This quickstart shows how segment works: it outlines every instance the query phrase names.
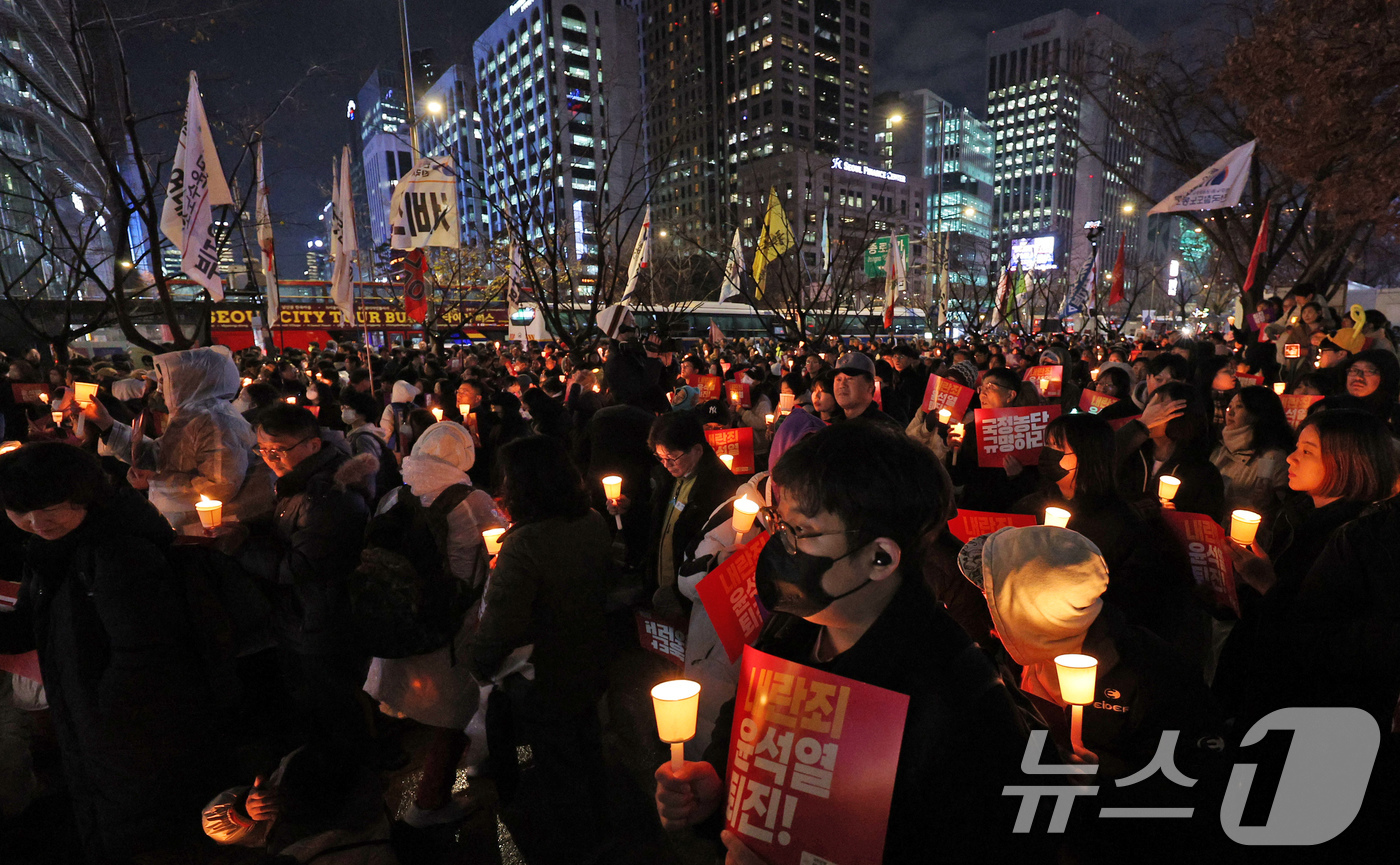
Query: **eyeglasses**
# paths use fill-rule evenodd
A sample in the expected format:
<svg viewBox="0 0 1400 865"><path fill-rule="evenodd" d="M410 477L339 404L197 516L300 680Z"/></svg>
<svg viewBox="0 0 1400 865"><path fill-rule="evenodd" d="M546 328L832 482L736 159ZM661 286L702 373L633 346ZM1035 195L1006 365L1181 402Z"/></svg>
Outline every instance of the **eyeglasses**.
<svg viewBox="0 0 1400 865"><path fill-rule="evenodd" d="M657 453L657 458L663 465L668 467L677 465L688 455L684 452L678 456L664 456L660 453Z"/></svg>
<svg viewBox="0 0 1400 865"><path fill-rule="evenodd" d="M1003 386L992 383L984 383L978 387L977 392L980 394L984 394L999 391L1012 392L1012 390Z"/></svg>
<svg viewBox="0 0 1400 865"><path fill-rule="evenodd" d="M254 447L254 451L266 460L274 461L278 461L282 459L289 453L295 450L303 444L310 440L313 436L307 436L290 447L284 448L276 446L263 447L259 445Z"/></svg>
<svg viewBox="0 0 1400 865"><path fill-rule="evenodd" d="M1365 367L1358 365L1354 365L1347 372L1348 377L1375 378L1379 378L1380 374L1378 370L1372 367Z"/></svg>
<svg viewBox="0 0 1400 865"><path fill-rule="evenodd" d="M763 507L759 512L771 535L776 535L781 541L784 548L789 555L795 555L798 551L797 540L806 539L835 535L861 535L861 530L842 530L827 532L800 534L788 523L780 518L773 507Z"/></svg>

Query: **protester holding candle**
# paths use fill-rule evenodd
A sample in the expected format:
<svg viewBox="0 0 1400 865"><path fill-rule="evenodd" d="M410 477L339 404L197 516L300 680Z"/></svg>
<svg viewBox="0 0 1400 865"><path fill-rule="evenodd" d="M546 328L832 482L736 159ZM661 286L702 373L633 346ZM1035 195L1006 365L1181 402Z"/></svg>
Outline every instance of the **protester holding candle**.
<svg viewBox="0 0 1400 865"><path fill-rule="evenodd" d="M958 452L957 461L948 468L955 485L960 488L959 505L968 509L995 512L1006 512L1018 500L1035 490L1038 480L1037 467L1022 465L1012 457L1006 457L1001 468L979 467L977 449L977 428L973 414L971 410L963 420L964 433L961 438L950 432L948 447ZM1021 383L1014 374L1004 368L987 370L978 389L980 407L988 409L1013 407L1026 404L1020 390Z"/></svg>
<svg viewBox="0 0 1400 865"><path fill-rule="evenodd" d="M1204 514L1218 520L1224 516L1224 485L1218 470L1210 461L1209 418L1206 407L1196 390L1182 382L1170 381L1156 388L1143 413L1141 424L1148 430L1148 436L1132 452L1118 452L1117 476L1120 493L1130 504L1140 504L1149 510L1158 500L1159 477L1165 473L1181 479L1181 487L1173 503L1176 510ZM1123 440L1120 432L1118 442L1120 448Z"/></svg>
<svg viewBox="0 0 1400 865"><path fill-rule="evenodd" d="M1249 508L1268 517L1274 512L1287 485L1287 455L1293 448L1294 436L1277 394L1261 386L1251 386L1237 391L1228 405L1222 440L1214 449L1211 460L1220 472L1224 483L1227 508Z"/></svg>
<svg viewBox="0 0 1400 865"><path fill-rule="evenodd" d="M531 437L511 443L499 453L504 504L514 524L506 534L487 588L479 628L465 663L480 683L494 682L513 651L529 645L534 680L516 674L504 677L491 697L509 707L507 727L488 727L489 745L502 802L502 817L529 862L588 862L600 837L602 754L596 703L606 683L604 603L611 581L611 542L605 520L591 508L583 480L560 443L548 437ZM530 745L534 757L529 767L516 768L516 745Z"/></svg>

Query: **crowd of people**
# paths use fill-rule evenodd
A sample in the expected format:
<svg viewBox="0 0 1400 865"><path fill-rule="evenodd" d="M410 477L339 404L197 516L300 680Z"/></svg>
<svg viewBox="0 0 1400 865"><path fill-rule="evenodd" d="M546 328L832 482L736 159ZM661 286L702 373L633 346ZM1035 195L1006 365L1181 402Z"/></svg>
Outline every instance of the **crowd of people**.
<svg viewBox="0 0 1400 865"><path fill-rule="evenodd" d="M771 655L908 696L882 862L1097 862L1128 857L1250 860L1222 831L1219 805L1235 762L1284 761L1288 743L1248 751L1241 740L1268 713L1290 706L1354 706L1373 718L1384 740L1363 810L1338 842L1368 852L1400 800L1394 747L1400 723L1400 362L1385 318L1359 309L1340 322L1302 287L1222 332L993 338L680 341L642 333L625 313L599 322L607 338L585 355L552 343L366 347L353 341L268 354L213 347L42 364L37 353L4 359L13 388L0 390L2 579L19 585L12 611L0 611L0 655L36 651L40 678L0 677L0 837L34 814L34 753L46 743L58 752L72 833L52 862L275 861L369 863L407 861L400 830L459 825L479 808L494 808L526 863L632 862L607 782L615 692L682 675L702 685L697 729L679 766L655 760L655 806L661 827L705 839L732 865L766 861L723 825L739 663L726 655L697 585L750 539L769 533L752 578L765 621L754 645ZM1095 806L1075 810L1064 832L1012 832L1033 748L1042 764L1097 764ZM1262 517L1254 542L1228 545L1235 585L1227 606L1169 525L1172 511L1204 515L1227 529L1241 507ZM1057 405L1035 461L980 460L976 410ZM621 681L615 661L639 654L633 610L683 625L683 667L655 660L653 682ZM1098 693L1077 736L1053 659L1068 652L1099 658ZM412 806L386 813L383 779L408 759L392 731L405 722L423 731ZM1182 825L1094 821L1098 806L1195 808ZM707 432L751 429L755 471L738 474L718 456ZM972 392L962 417L941 417L928 402L932 375ZM963 511L1029 518L962 540L948 526ZM762 507L746 533L731 518L741 497ZM1061 388L1049 397L1029 371L1058 366ZM1158 774L1161 743L1189 788ZM1285 411L1286 395L1317 397L1302 411ZM1069 511L1067 525L1045 525L1047 507ZM1180 481L1173 498L1160 495L1163 475Z"/></svg>

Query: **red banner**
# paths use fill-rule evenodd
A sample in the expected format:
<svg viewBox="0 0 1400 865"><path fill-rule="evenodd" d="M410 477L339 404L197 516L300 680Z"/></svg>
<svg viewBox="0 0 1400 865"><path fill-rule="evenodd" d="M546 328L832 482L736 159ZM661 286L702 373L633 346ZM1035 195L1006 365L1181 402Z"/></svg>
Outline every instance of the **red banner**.
<svg viewBox="0 0 1400 865"><path fill-rule="evenodd" d="M16 403L24 403L39 400L39 395L50 396L50 387L44 383L14 383L11 385L13 398Z"/></svg>
<svg viewBox="0 0 1400 865"><path fill-rule="evenodd" d="M1232 561L1227 545L1226 531L1209 516L1164 509L1161 515L1186 547L1190 561L1192 574L1196 584L1208 592L1213 602L1220 607L1230 609L1238 616L1240 612Z"/></svg>
<svg viewBox="0 0 1400 865"><path fill-rule="evenodd" d="M1025 467L1037 464L1040 450L1045 442L1045 427L1060 414L1060 407L1053 406L1031 406L994 409L977 409L974 413L976 428L979 466L1001 468L1006 457L1013 457Z"/></svg>
<svg viewBox="0 0 1400 865"><path fill-rule="evenodd" d="M750 385L733 381L725 382L726 399L730 402L742 408L751 408L751 400Z"/></svg>
<svg viewBox="0 0 1400 865"><path fill-rule="evenodd" d="M1262 386L1264 382L1264 377L1260 375L1241 373L1236 373L1236 378L1240 387L1257 386Z"/></svg>
<svg viewBox="0 0 1400 865"><path fill-rule="evenodd" d="M1081 411L1091 414L1097 414L1106 408L1118 402L1118 398L1097 393L1087 389L1082 392L1078 407Z"/></svg>
<svg viewBox="0 0 1400 865"><path fill-rule="evenodd" d="M819 863L874 865L882 860L897 765L908 706L908 696L783 660L746 646L734 714L727 773L726 827L768 865L813 865Z"/></svg>
<svg viewBox="0 0 1400 865"><path fill-rule="evenodd" d="M731 555L698 583L697 589L701 603L714 626L731 663L739 659L745 645L751 645L760 632L763 622L757 599L755 576L758 557L771 536L766 531Z"/></svg>
<svg viewBox="0 0 1400 865"><path fill-rule="evenodd" d="M740 427L705 431L706 439L717 455L729 454L734 457L731 469L734 474L753 474L755 470L755 461L753 435L753 429L749 427Z"/></svg>
<svg viewBox="0 0 1400 865"><path fill-rule="evenodd" d="M647 650L683 667L685 662L686 628L683 623L662 617L648 610L636 610L635 617L640 645L643 649Z"/></svg>
<svg viewBox="0 0 1400 865"><path fill-rule="evenodd" d="M695 374L682 376L687 386L694 387L698 389L701 387L701 375Z"/></svg>
<svg viewBox="0 0 1400 865"><path fill-rule="evenodd" d="M1038 366L1030 368L1023 377L1024 381L1033 382L1042 398L1059 398L1062 394L1064 366L1054 365L1052 366Z"/></svg>
<svg viewBox="0 0 1400 865"><path fill-rule="evenodd" d="M1324 398L1319 395L1285 394L1280 396L1285 413L1290 424L1296 431L1307 417L1308 410L1313 404Z"/></svg>
<svg viewBox="0 0 1400 865"><path fill-rule="evenodd" d="M723 379L719 376L710 376L699 376L697 387L700 389L699 402L708 402L708 401L721 398L723 393Z"/></svg>
<svg viewBox="0 0 1400 865"><path fill-rule="evenodd" d="M37 652L30 651L22 654L0 654L0 671L16 674L38 682L42 682ZM0 580L0 611L13 609L17 602L20 586L18 582Z"/></svg>
<svg viewBox="0 0 1400 865"><path fill-rule="evenodd" d="M948 531L965 544L975 537L994 532L1003 527L1027 527L1036 525L1036 517L1029 515L994 513L959 509L957 516L948 522Z"/></svg>
<svg viewBox="0 0 1400 865"><path fill-rule="evenodd" d="M966 414L969 405L975 393L973 389L936 375L930 375L927 383L923 406L926 413L936 415L938 411L945 408L949 410L952 416L951 423L961 423Z"/></svg>

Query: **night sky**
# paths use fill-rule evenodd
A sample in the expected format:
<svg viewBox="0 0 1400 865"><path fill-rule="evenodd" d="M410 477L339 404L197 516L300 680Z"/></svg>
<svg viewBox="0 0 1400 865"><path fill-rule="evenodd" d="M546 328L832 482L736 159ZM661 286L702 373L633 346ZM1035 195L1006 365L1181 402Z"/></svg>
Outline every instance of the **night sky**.
<svg viewBox="0 0 1400 865"><path fill-rule="evenodd" d="M265 127L272 214L288 274L300 276L306 239L320 235L316 214L328 196L332 160L348 137L345 107L377 63L399 63L396 2L389 0L195 0L178 4L177 18L143 17L137 10L171 7L156 0L112 0L117 15L125 14L126 46L138 110L152 115L167 111L164 128L149 127L144 146L167 156L173 151L190 68L199 74L208 115L225 133L219 147L226 173L238 158L236 142L252 124L266 116L289 89L293 91ZM984 116L985 38L989 31L1067 7L1086 15L1099 11L1116 19L1144 41L1153 41L1169 28L1182 26L1199 14L1200 4L1183 0L1112 0L1102 3L1034 2L1030 0L980 0L976 3L927 0L874 0L875 91L928 88ZM509 5L509 0L408 0L413 48L431 48L439 65L470 61L472 41Z"/></svg>

